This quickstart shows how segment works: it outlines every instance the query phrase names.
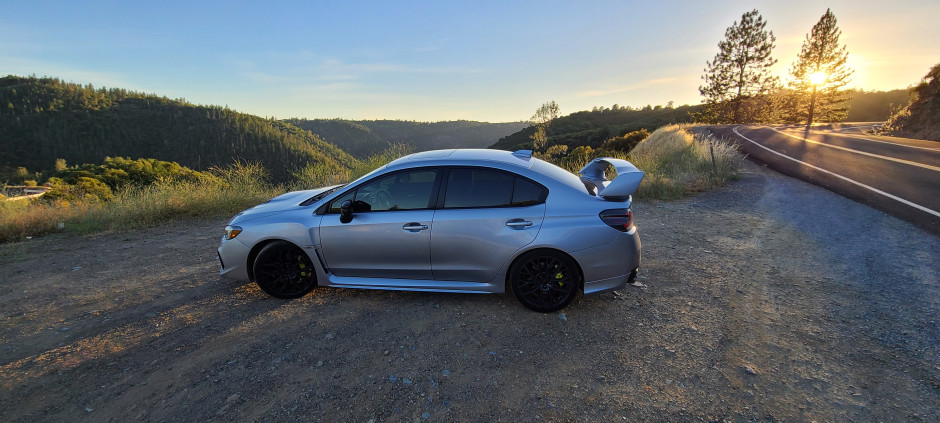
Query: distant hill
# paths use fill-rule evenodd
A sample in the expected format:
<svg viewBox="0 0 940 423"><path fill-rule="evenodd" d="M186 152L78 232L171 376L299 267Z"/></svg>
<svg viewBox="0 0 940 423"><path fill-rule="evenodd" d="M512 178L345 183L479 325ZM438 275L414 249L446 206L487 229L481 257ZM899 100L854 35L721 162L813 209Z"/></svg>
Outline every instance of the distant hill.
<svg viewBox="0 0 940 423"><path fill-rule="evenodd" d="M284 122L312 132L324 140L336 145L355 157L362 158L381 152L393 144L408 144L416 151L421 151L450 148L485 148L500 138L518 131L529 125L525 122L491 123L459 120L432 123L396 120L371 120L355 121L339 119L289 119Z"/></svg>
<svg viewBox="0 0 940 423"><path fill-rule="evenodd" d="M686 105L675 108L655 106L655 108L648 106L641 109L626 107L605 108L574 113L553 120L548 129L549 140L546 148L556 145L565 145L572 149L578 146L597 148L606 140L642 129L652 130L671 123L683 123L692 121L690 114L698 111L703 107L699 105L693 106ZM536 131L532 125L517 132L502 138L489 148L508 150L531 149L532 143L530 136Z"/></svg>
<svg viewBox="0 0 940 423"><path fill-rule="evenodd" d="M932 67L921 83L914 87L911 91L913 99L909 105L890 118L883 128L884 132L891 135L926 140L940 141L940 62Z"/></svg>
<svg viewBox="0 0 940 423"><path fill-rule="evenodd" d="M356 160L339 148L302 129L284 122L257 117L216 106L197 106L184 101L113 88L108 89L70 83L53 78L7 76L0 79L0 168L26 167L31 172L53 169L57 159L65 159L68 164L99 163L106 157L152 158L175 162L196 170L203 170L215 165L228 165L235 159L258 161L278 180L290 179L290 171L312 163L320 163L348 167Z"/></svg>

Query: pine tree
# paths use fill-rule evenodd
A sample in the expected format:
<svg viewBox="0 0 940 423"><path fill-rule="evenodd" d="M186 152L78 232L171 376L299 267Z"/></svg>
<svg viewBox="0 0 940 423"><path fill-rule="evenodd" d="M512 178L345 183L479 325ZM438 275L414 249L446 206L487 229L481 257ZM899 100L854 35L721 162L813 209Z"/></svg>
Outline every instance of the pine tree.
<svg viewBox="0 0 940 423"><path fill-rule="evenodd" d="M776 90L779 84L779 78L772 75L770 68L778 61L771 56L774 45L775 37L771 31L766 30L766 23L756 9L742 15L740 23L736 21L726 31L724 40L719 43L719 52L712 61L708 61L702 77L706 84L698 88L705 99L705 108L699 119L711 122L744 122L765 120L768 112L767 99L770 93Z"/></svg>
<svg viewBox="0 0 940 423"><path fill-rule="evenodd" d="M844 88L850 81L850 77L853 71L846 66L848 54L845 45L839 46L840 30L837 25L837 21L829 8L807 35L800 52L790 71L792 78L789 85L795 98L788 113L788 120L796 122L805 121L808 126L815 121L840 121L846 118L848 110L844 103L848 100L847 92Z"/></svg>

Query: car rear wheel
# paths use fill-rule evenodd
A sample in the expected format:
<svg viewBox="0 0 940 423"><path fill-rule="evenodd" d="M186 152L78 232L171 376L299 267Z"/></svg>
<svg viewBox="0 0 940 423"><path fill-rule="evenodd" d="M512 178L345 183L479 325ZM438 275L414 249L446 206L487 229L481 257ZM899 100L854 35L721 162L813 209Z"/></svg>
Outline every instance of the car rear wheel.
<svg viewBox="0 0 940 423"><path fill-rule="evenodd" d="M302 297L316 287L316 277L314 267L309 257L301 250L292 244L284 241L276 241L265 246L259 253L253 263L253 272L255 281L261 290L274 297L287 299Z"/></svg>
<svg viewBox="0 0 940 423"><path fill-rule="evenodd" d="M576 263L566 255L555 251L534 251L524 255L514 263L510 271L510 286L517 299L524 305L533 310L541 312L551 312L556 311L564 307L573 300L577 293L579 287L580 277Z"/></svg>

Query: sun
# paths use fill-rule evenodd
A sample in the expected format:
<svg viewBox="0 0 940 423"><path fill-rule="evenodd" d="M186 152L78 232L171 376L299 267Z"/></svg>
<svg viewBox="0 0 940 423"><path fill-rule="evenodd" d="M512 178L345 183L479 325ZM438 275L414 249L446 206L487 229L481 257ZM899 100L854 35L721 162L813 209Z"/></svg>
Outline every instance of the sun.
<svg viewBox="0 0 940 423"><path fill-rule="evenodd" d="M812 84L817 86L825 83L828 76L824 71L818 71L809 75L809 79Z"/></svg>

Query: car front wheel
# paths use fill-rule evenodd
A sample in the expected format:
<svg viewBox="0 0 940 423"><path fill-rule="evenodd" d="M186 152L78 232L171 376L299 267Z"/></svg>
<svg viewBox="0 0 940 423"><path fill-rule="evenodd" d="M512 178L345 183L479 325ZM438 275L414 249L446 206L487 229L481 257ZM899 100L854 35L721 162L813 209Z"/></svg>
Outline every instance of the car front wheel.
<svg viewBox="0 0 940 423"><path fill-rule="evenodd" d="M577 293L580 280L580 276L576 263L566 255L553 251L533 251L524 255L514 263L510 270L510 286L517 299L524 305L533 310L541 312L554 312L564 307L573 300Z"/></svg>
<svg viewBox="0 0 940 423"><path fill-rule="evenodd" d="M314 267L309 257L301 250L292 244L284 241L276 241L265 246L258 254L253 263L253 272L255 281L261 290L274 297L287 299L302 297L316 287L316 277Z"/></svg>

